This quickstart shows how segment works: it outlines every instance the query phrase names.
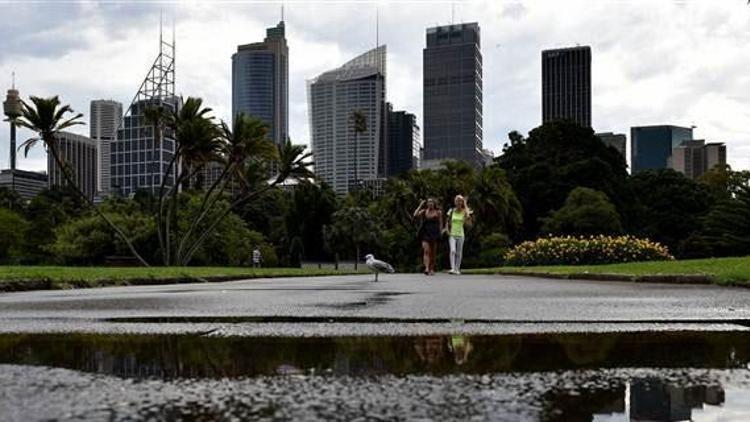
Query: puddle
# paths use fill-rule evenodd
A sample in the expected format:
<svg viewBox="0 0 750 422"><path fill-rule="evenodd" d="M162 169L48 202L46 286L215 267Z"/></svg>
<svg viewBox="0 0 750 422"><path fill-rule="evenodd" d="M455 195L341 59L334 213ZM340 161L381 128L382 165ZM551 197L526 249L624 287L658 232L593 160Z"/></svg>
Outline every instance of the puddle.
<svg viewBox="0 0 750 422"><path fill-rule="evenodd" d="M680 420L750 420L750 335L740 332L688 332L506 335L498 336L327 337L309 338L248 337L208 337L189 335L2 334L0 340L0 419L11 420L58 418L58 411L84 419L159 419L206 420L240 418L301 419L433 419L618 421L631 420L675 421ZM68 397L87 394L90 400L72 404ZM37 404L26 398L31 393Z"/></svg>

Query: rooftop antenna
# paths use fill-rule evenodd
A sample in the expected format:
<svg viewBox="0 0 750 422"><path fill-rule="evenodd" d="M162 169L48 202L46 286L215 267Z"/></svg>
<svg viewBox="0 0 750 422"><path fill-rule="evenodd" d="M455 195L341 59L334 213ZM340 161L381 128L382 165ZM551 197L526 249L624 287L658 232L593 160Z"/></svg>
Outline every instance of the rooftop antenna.
<svg viewBox="0 0 750 422"><path fill-rule="evenodd" d="M163 36L163 9L160 9L160 16L159 35L159 46L161 50L161 47L163 39L162 34Z"/></svg>
<svg viewBox="0 0 750 422"><path fill-rule="evenodd" d="M376 4L376 48L379 46L379 6Z"/></svg>
<svg viewBox="0 0 750 422"><path fill-rule="evenodd" d="M12 71L12 89L15 89L15 71Z"/></svg>
<svg viewBox="0 0 750 422"><path fill-rule="evenodd" d="M282 2L281 5L281 20L283 23L284 19L284 2Z"/></svg>
<svg viewBox="0 0 750 422"><path fill-rule="evenodd" d="M451 2L451 26L453 26L455 22L455 3L453 2Z"/></svg>

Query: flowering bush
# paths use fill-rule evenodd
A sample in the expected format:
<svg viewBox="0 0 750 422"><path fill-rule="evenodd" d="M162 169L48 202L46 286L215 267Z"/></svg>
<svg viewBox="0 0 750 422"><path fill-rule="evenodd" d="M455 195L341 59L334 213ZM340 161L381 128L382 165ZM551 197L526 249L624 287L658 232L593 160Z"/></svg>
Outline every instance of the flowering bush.
<svg viewBox="0 0 750 422"><path fill-rule="evenodd" d="M505 258L505 264L511 266L558 265L579 265L616 263L640 261L674 260L674 258L665 247L658 243L645 239L641 239L629 236L619 236L615 237L602 235L587 237L549 237L521 243L506 253Z"/></svg>

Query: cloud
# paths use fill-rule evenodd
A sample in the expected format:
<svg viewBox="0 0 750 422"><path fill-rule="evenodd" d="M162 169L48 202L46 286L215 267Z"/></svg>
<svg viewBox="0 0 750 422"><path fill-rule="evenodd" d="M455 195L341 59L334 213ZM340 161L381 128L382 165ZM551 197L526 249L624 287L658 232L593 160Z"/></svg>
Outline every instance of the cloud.
<svg viewBox="0 0 750 422"><path fill-rule="evenodd" d="M516 1L468 0L461 2L439 1L377 1L286 2L285 16L290 53L290 134L298 142L309 142L306 95L306 81L374 47L376 5L380 16L379 42L388 44L388 97L396 109L406 109L422 119L422 54L426 27L450 23L453 2L456 21L479 21L482 33L485 146L498 152L511 130L527 131L540 124L540 50L579 44L593 47L593 118L595 130L628 133L631 126L660 123L698 126L696 134L709 140L727 142L730 162L735 167L750 168L750 72L746 71L750 65L750 9L744 0L672 2L634 1ZM201 96L220 118L229 119L231 104L231 56L237 45L262 40L266 29L280 20L280 2L193 1L172 3L40 2L2 4L4 24L0 29L0 80L7 85L11 70L16 70L22 95L59 95L76 109L88 113L90 99L113 98L128 105L157 52L159 13L162 8L167 29L173 17L177 23L177 90L185 95ZM20 163L27 168L44 168L43 151L39 149ZM0 130L0 167L7 166L7 130Z"/></svg>

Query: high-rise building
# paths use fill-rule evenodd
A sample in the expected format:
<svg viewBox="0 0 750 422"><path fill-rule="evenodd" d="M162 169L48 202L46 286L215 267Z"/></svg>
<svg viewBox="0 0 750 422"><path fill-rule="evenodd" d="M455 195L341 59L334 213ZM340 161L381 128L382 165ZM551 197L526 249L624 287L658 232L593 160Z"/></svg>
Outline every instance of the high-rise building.
<svg viewBox="0 0 750 422"><path fill-rule="evenodd" d="M285 25L282 20L276 27L268 28L265 41L238 46L236 53L232 55L232 112L233 118L240 112L251 115L262 120L269 125L269 136L277 145L285 142L288 137L288 48L285 36Z"/></svg>
<svg viewBox="0 0 750 422"><path fill-rule="evenodd" d="M98 160L97 145L91 138L85 136L62 131L58 133L57 140L59 155L77 186L89 199L93 199L97 191ZM47 165L49 187L67 185L67 180L61 167L57 163L52 154L48 154Z"/></svg>
<svg viewBox="0 0 750 422"><path fill-rule="evenodd" d="M144 112L147 108L162 108L167 111L177 112L182 104L182 100L175 95L175 39L170 43L160 36L160 51L126 112L117 134L116 140L110 146L110 191L119 195L129 195L139 190L157 191L164 181L166 188L175 184L177 171L182 163L172 163L176 147L173 133L167 128L163 128L160 139L156 142L157 128L145 119Z"/></svg>
<svg viewBox="0 0 750 422"><path fill-rule="evenodd" d="M315 164L315 173L322 180L327 183L339 194L345 194L352 188L362 186L366 181L383 177L385 172L383 156L387 134L386 125L386 46L382 45L357 57L338 68L324 73L308 82L308 98L311 141ZM353 116L354 112L361 112L365 117L367 129L361 133L356 133Z"/></svg>
<svg viewBox="0 0 750 422"><path fill-rule="evenodd" d="M587 46L547 50L542 51L542 122L561 119L571 120L585 127L591 127L591 99L592 95L591 84L591 48Z"/></svg>
<svg viewBox="0 0 750 422"><path fill-rule="evenodd" d="M669 162L669 167L684 174L688 177L694 179L698 178L711 169L718 165L722 166L726 164L726 146L722 143L707 143L703 140L682 141L678 146L673 149Z"/></svg>
<svg viewBox="0 0 750 422"><path fill-rule="evenodd" d="M116 140L117 131L122 121L123 107L121 103L111 100L95 100L90 102L90 138L96 143L98 156L97 161L98 172L97 179L97 191L106 195L110 190L110 151L111 143Z"/></svg>
<svg viewBox="0 0 750 422"><path fill-rule="evenodd" d="M635 174L641 171L651 169L663 169L668 168L668 162L673 150L683 142L693 139L693 129L691 128L667 125L652 126L631 127L631 163L632 173Z"/></svg>
<svg viewBox="0 0 750 422"><path fill-rule="evenodd" d="M617 134L610 132L604 133L598 133L595 135L606 145L614 148L622 155L623 159L626 159L626 146L627 140L625 134Z"/></svg>
<svg viewBox="0 0 750 422"><path fill-rule="evenodd" d="M420 168L422 146L421 148L419 127L415 115L404 111L392 111L389 103L388 111L387 164L386 176L397 176L407 172L410 170Z"/></svg>
<svg viewBox="0 0 750 422"><path fill-rule="evenodd" d="M426 30L426 47L423 52L424 157L425 161L464 160L480 167L484 162L482 151L483 147L482 92L482 57L480 45L480 29L478 23L463 23L454 25L433 27Z"/></svg>
<svg viewBox="0 0 750 422"><path fill-rule="evenodd" d="M34 172L17 169L0 170L0 187L4 187L14 191L25 201L29 201L43 190L48 187L48 176L42 172Z"/></svg>

